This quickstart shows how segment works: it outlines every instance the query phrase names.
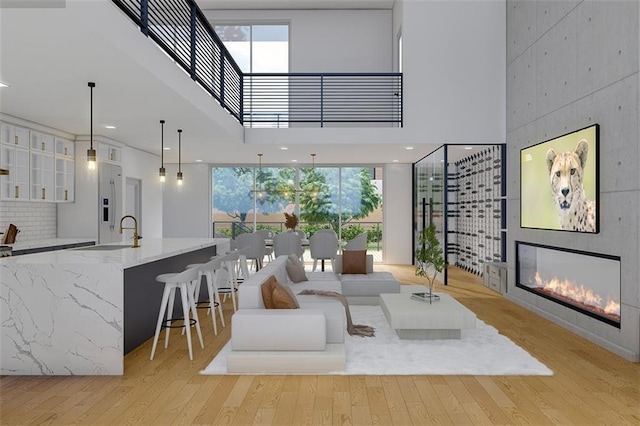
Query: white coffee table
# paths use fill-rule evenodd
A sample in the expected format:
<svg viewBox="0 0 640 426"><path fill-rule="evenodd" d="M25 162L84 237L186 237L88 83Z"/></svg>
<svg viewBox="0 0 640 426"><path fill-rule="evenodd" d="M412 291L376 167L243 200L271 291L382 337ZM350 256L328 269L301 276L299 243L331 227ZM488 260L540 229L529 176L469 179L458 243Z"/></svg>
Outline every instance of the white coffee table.
<svg viewBox="0 0 640 426"><path fill-rule="evenodd" d="M431 304L411 299L411 293L401 293L397 294L380 294L380 305L389 324L396 332L401 339L422 340L447 339L460 339L462 329L476 329L476 315L447 294L439 293L440 299Z"/></svg>

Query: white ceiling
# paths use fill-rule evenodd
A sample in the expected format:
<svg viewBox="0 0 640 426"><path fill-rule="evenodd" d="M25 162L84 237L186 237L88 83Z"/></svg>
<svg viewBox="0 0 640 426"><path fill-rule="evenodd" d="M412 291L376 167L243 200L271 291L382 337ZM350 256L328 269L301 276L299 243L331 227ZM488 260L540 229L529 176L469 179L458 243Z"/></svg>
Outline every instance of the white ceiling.
<svg viewBox="0 0 640 426"><path fill-rule="evenodd" d="M261 10L286 9L388 9L392 9L396 0L195 0L201 9L226 9L233 10L238 9Z"/></svg>
<svg viewBox="0 0 640 426"><path fill-rule="evenodd" d="M381 164L397 160L402 163L411 163L435 149L435 145L423 145L410 152L394 140L387 143L378 141L372 150L361 143L336 145L300 143L286 151L280 149L282 144L260 144L244 143L244 128L217 105L216 101L197 85L150 40L144 37L130 20L109 1L66 0L66 8L54 9L35 8L0 9L0 80L11 85L0 90L0 112L72 134L86 137L89 133L89 90L86 83L94 80L94 137L103 136L155 154L160 155L160 119L166 120L164 141L172 150L165 153L165 162L177 162L177 127L183 128L183 162L199 160L212 163L254 163L258 152L262 152L267 163L309 162L311 152L317 153L316 164ZM389 8L393 1L324 1L291 0L267 3L299 8L320 4L330 6L386 4ZM205 0L199 3L223 5L230 2ZM247 1L234 0L235 7L251 3ZM107 124L117 125L115 130L104 129Z"/></svg>

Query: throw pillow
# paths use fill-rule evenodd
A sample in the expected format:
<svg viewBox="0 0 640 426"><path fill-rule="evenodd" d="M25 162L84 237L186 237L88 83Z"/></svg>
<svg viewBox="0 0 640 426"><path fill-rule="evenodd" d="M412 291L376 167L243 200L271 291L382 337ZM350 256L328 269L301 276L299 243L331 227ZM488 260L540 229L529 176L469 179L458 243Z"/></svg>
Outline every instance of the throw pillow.
<svg viewBox="0 0 640 426"><path fill-rule="evenodd" d="M304 281L309 281L304 271L304 267L297 256L291 253L286 260L286 268L289 278L292 282L297 283Z"/></svg>
<svg viewBox="0 0 640 426"><path fill-rule="evenodd" d="M272 298L273 304L273 309L297 309L300 307L298 302L296 298L291 289L277 282L273 286Z"/></svg>
<svg viewBox="0 0 640 426"><path fill-rule="evenodd" d="M366 250L344 250L342 256L342 274L366 274Z"/></svg>
<svg viewBox="0 0 640 426"><path fill-rule="evenodd" d="M277 284L277 279L272 274L261 286L261 291L262 295L263 303L266 309L274 309L273 297L272 296L274 286Z"/></svg>

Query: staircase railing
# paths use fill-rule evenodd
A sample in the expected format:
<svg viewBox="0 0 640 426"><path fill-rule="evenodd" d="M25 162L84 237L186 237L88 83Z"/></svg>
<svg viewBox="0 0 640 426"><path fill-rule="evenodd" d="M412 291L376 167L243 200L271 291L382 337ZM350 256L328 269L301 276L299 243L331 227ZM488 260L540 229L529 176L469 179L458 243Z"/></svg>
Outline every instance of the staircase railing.
<svg viewBox="0 0 640 426"><path fill-rule="evenodd" d="M242 123L243 112L242 107L242 72L194 0L111 0L140 27L141 32L153 40L205 90L218 100L221 106L227 110Z"/></svg>

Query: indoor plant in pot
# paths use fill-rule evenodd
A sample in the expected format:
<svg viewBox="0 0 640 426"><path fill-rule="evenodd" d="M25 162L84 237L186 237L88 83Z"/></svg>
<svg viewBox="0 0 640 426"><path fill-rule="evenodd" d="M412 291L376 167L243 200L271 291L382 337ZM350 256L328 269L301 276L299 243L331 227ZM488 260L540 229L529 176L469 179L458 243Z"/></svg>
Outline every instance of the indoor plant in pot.
<svg viewBox="0 0 640 426"><path fill-rule="evenodd" d="M435 279L438 273L442 273L446 264L443 255L443 251L437 238L435 225L433 223L422 229L418 236L418 248L415 253L417 263L416 268L415 275L427 278L429 285L429 292L428 296L431 304L433 296L433 288Z"/></svg>

